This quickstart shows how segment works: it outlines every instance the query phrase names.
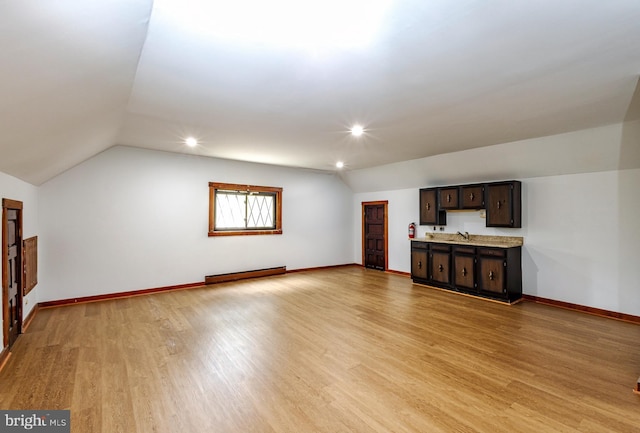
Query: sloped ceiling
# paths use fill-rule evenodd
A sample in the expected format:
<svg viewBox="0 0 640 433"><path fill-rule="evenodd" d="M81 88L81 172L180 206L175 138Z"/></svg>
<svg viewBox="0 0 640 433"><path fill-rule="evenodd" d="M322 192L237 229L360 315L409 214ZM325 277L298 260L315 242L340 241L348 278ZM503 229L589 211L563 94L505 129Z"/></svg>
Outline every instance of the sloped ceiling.
<svg viewBox="0 0 640 433"><path fill-rule="evenodd" d="M273 43L263 34L256 39L228 39L212 31L226 24L225 1L177 0L55 0L0 0L0 156L0 170L37 185L115 144L332 171L336 161L343 160L350 171L459 151L603 126L637 118L639 110L630 108L640 72L640 4L637 0L587 1L515 1L382 0L377 31L369 42L354 46L344 43L314 45L312 50L299 43ZM312 13L278 0L258 11L239 0L245 19L263 26L263 32L299 21L298 29L319 25L328 40L340 30L309 3ZM372 0L351 13L355 24L374 12ZM351 137L347 131L356 122L367 129L363 137ZM187 149L181 142L190 134L200 139L196 149ZM301 42L295 26L283 42ZM286 21L271 24L268 8ZM193 2L195 15L183 14ZM241 27L236 36L247 36Z"/></svg>
<svg viewBox="0 0 640 433"><path fill-rule="evenodd" d="M38 184L115 144L125 116L139 58L146 35L152 1L120 0L86 0L26 1L0 0L0 51L3 57L0 66L0 170L31 183Z"/></svg>

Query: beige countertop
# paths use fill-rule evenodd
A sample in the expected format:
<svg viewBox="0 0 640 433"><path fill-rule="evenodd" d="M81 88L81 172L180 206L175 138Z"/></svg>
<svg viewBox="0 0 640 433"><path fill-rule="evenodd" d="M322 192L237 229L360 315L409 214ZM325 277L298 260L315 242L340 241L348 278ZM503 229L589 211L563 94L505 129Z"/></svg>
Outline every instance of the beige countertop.
<svg viewBox="0 0 640 433"><path fill-rule="evenodd" d="M454 233L428 233L423 237L411 239L412 241L441 243L491 247L508 248L522 246L524 242L523 237L502 236L482 235L469 234L469 239L467 240L458 234Z"/></svg>

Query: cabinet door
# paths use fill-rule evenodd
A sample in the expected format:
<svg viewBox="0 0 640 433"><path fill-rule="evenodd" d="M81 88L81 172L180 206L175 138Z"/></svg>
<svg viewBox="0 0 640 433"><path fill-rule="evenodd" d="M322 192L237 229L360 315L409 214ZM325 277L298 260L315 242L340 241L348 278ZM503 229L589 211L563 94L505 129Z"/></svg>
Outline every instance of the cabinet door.
<svg viewBox="0 0 640 433"><path fill-rule="evenodd" d="M430 258L431 260L431 266L430 279L437 282L445 284L450 284L450 253L440 252L431 252Z"/></svg>
<svg viewBox="0 0 640 433"><path fill-rule="evenodd" d="M426 249L424 250L418 250L414 249L411 253L412 262L411 267L411 272L412 278L424 279L425 281L428 277L428 265L427 261L428 257L428 253Z"/></svg>
<svg viewBox="0 0 640 433"><path fill-rule="evenodd" d="M474 290L475 288L475 257L467 255L454 255L454 265L453 269L454 275L453 281L455 286L467 289Z"/></svg>
<svg viewBox="0 0 640 433"><path fill-rule="evenodd" d="M494 227L498 226L507 227L511 226L513 223L512 210L512 194L511 185L507 184L500 184L496 185L487 185L487 216L486 225Z"/></svg>
<svg viewBox="0 0 640 433"><path fill-rule="evenodd" d="M502 295L506 293L506 262L503 258L485 257L478 257L478 282L480 291L490 292Z"/></svg>
<svg viewBox="0 0 640 433"><path fill-rule="evenodd" d="M440 209L459 209L459 202L458 187L453 187L451 188L443 188L438 190L439 194L439 201Z"/></svg>
<svg viewBox="0 0 640 433"><path fill-rule="evenodd" d="M437 189L435 188L420 189L420 225L446 225L446 212L438 210L437 193Z"/></svg>
<svg viewBox="0 0 640 433"><path fill-rule="evenodd" d="M480 209L484 208L484 187L480 185L476 186L465 186L461 187L461 195L460 200L461 204L461 208L466 209Z"/></svg>
<svg viewBox="0 0 640 433"><path fill-rule="evenodd" d="M521 183L518 181L509 181L509 182L490 184L486 184L486 227L508 227L521 228Z"/></svg>

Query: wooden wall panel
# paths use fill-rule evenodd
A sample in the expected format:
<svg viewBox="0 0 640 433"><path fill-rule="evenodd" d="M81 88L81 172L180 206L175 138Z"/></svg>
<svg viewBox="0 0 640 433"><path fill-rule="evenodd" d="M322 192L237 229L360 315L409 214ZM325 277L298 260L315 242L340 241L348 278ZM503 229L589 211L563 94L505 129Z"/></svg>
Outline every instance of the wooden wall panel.
<svg viewBox="0 0 640 433"><path fill-rule="evenodd" d="M23 240L24 268L24 273L23 277L24 285L23 284L24 295L28 294L37 284L37 236L36 236Z"/></svg>

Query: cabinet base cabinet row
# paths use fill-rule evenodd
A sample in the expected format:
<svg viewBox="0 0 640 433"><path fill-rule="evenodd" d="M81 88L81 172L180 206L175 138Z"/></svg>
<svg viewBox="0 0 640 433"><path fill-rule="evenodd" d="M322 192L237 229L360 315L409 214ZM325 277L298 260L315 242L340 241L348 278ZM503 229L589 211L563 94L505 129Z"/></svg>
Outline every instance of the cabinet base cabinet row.
<svg viewBox="0 0 640 433"><path fill-rule="evenodd" d="M522 295L521 247L503 248L477 247L471 247L467 245L456 245L425 242L412 242L411 254L412 258L411 275L413 282L501 301L510 303L520 300Z"/></svg>

